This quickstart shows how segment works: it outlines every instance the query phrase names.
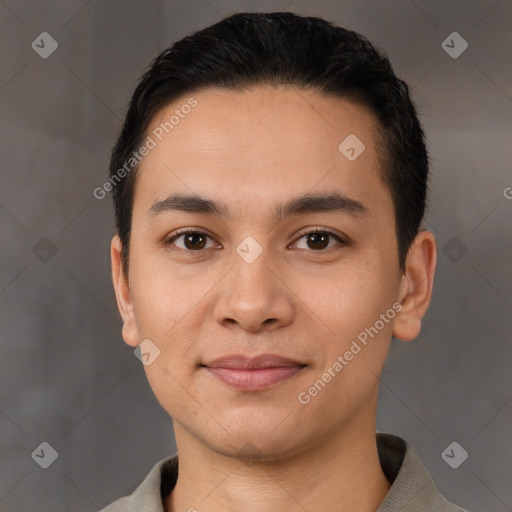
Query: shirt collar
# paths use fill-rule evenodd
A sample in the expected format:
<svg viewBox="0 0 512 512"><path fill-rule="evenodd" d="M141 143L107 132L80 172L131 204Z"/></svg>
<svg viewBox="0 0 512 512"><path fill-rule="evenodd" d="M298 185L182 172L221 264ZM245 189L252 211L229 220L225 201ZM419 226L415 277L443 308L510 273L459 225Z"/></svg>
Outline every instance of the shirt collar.
<svg viewBox="0 0 512 512"><path fill-rule="evenodd" d="M413 447L403 439L391 434L377 432L376 437L378 453L382 469L390 482L391 487L385 499L376 512L431 512L465 512L464 510L450 503L439 494L431 478ZM132 495L126 497L116 501L101 512L138 512L142 509L146 512L164 512L163 501L176 485L178 474L178 454L160 460L154 465L150 472Z"/></svg>

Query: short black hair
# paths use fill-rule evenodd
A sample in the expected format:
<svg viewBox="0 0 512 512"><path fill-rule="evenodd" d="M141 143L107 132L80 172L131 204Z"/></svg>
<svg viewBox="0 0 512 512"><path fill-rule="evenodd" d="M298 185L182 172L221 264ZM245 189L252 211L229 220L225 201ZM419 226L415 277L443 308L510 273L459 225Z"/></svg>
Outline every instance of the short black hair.
<svg viewBox="0 0 512 512"><path fill-rule="evenodd" d="M316 90L327 95L350 99L370 111L379 121L378 146L381 177L391 193L396 221L396 231L400 270L404 270L407 253L418 232L425 210L428 183L429 159L425 143L425 136L410 98L407 84L396 76L386 54L372 45L364 36L317 17L304 17L290 12L252 13L241 12L230 16L176 42L157 56L143 75L133 94L120 135L113 147L110 164L110 180L117 179L112 188L116 220L116 229L123 245L122 258L124 270L128 268L130 233L137 165L132 156L145 139L148 126L152 118L162 107L184 95L212 88L242 91L261 84L276 86L287 85ZM119 172L130 160L134 171L122 173L124 179L119 179Z"/></svg>

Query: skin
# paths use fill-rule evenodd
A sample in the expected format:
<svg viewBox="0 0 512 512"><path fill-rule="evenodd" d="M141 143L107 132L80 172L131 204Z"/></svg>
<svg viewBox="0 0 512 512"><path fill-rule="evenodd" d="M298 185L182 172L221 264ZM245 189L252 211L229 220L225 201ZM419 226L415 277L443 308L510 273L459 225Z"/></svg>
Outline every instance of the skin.
<svg viewBox="0 0 512 512"><path fill-rule="evenodd" d="M417 337L431 297L436 257L435 239L429 231L420 231L409 252L404 273L399 268L393 204L389 190L381 179L376 149L376 134L380 128L372 114L350 101L292 87L258 86L242 93L215 89L192 94L199 104L142 160L135 191L128 275L124 275L120 259L121 243L116 235L111 246L113 279L126 343L134 347L147 337L160 348L160 356L144 370L158 400L173 419L180 469L177 485L166 501L166 511L336 511L375 512L391 487L380 467L375 440L378 381L393 336L406 341ZM263 391L249 392L230 388L198 365L232 353L258 354L275 353L308 365L295 376ZM303 194L337 192L362 203L367 211L363 215L348 211L307 212L286 217L276 223L272 216L273 206ZM403 308L306 406L298 402L298 394L309 389L365 329L373 325L396 302ZM193 194L227 204L230 216L174 211L147 214L152 205L174 193ZM367 147L355 161L349 161L337 147L350 134L355 134ZM235 248L250 235L262 248L261 256L247 264ZM166 246L162 243L181 228L192 228L210 237L187 245L183 236ZM152 120L148 134L188 100L188 96L165 107ZM304 235L317 228L332 230L345 240L345 244L330 236L324 246ZM245 459L252 449L258 459L250 463Z"/></svg>

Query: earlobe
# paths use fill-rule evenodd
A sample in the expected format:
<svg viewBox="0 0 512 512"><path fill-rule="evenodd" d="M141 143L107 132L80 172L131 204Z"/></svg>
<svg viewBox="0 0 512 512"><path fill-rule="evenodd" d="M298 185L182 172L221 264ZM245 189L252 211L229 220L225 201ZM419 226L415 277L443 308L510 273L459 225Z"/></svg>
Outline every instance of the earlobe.
<svg viewBox="0 0 512 512"><path fill-rule="evenodd" d="M117 234L112 238L111 245L111 257L112 277L118 308L123 321L122 335L125 342L129 345L134 347L139 345L138 331L136 326L134 310L128 280L128 276L125 275L121 259L122 249L122 242Z"/></svg>
<svg viewBox="0 0 512 512"><path fill-rule="evenodd" d="M399 291L399 301L402 308L396 318L393 328L393 336L403 340L411 340L418 336L421 329L421 321L427 310L431 300L436 262L436 245L434 236L429 231L421 231L416 237L409 250L407 257L404 274L401 281Z"/></svg>

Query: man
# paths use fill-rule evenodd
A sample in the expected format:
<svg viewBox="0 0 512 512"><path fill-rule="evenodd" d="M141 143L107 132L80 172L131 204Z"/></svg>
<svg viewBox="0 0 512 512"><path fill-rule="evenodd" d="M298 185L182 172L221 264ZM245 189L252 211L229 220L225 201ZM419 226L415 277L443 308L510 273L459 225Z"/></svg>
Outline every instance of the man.
<svg viewBox="0 0 512 512"><path fill-rule="evenodd" d="M289 13L253 14L239 13L176 43L157 57L134 93L121 134L113 150L109 184L113 191L117 228L111 247L113 278L126 343L138 349L155 396L174 421L177 455L160 460L132 495L118 500L105 511L348 511L462 511L441 497L412 447L399 437L375 432L378 384L392 336L406 341L417 337L431 297L436 255L433 234L420 228L425 208L428 166L424 137L405 83L396 77L387 58L360 35L312 17L302 17Z"/></svg>

